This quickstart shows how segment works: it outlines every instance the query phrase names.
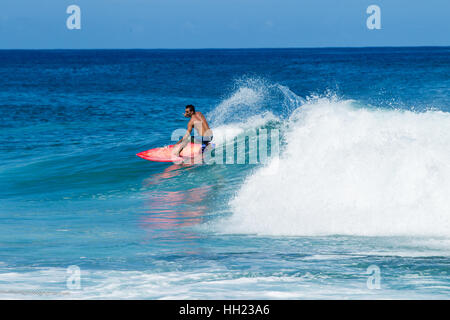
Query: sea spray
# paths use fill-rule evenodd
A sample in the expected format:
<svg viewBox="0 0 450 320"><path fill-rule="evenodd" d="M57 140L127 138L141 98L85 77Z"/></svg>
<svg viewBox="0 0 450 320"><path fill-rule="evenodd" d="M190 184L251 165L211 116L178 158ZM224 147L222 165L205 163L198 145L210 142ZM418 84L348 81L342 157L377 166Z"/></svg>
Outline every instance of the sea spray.
<svg viewBox="0 0 450 320"><path fill-rule="evenodd" d="M358 235L417 235L450 236L450 114L439 111L429 111L421 113L406 111L359 108L351 101L324 98L313 100L293 112L287 124L289 129L286 134L287 144L276 175L265 175L266 166L250 175L230 203L232 214L227 223L222 223L222 232L274 235L328 235L335 234Z"/></svg>

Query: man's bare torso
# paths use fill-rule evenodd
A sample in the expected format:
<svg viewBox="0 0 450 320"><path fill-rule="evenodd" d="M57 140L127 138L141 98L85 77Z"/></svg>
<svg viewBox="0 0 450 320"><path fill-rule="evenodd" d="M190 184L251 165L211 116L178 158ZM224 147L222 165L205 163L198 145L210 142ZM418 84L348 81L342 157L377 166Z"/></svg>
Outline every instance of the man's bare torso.
<svg viewBox="0 0 450 320"><path fill-rule="evenodd" d="M190 121L193 125L194 128L200 136L211 136L212 132L207 123L206 119L202 113L197 111L192 116L190 120Z"/></svg>

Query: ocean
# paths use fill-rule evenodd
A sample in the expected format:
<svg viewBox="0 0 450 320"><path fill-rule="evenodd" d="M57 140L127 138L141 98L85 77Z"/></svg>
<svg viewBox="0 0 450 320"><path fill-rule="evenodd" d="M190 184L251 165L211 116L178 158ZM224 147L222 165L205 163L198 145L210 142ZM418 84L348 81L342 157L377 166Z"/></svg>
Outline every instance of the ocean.
<svg viewBox="0 0 450 320"><path fill-rule="evenodd" d="M183 50L0 50L0 299L409 299L449 299L450 287L450 47L395 48L247 49ZM256 145L248 137L244 163L237 163L236 153L224 152L225 162L211 161L195 165L151 162L137 157L137 152L172 144L172 132L185 129L184 106L192 104L205 115L213 131L216 150L234 150L237 140L265 132L277 132L277 149L271 140L267 160L257 157L257 163L248 161Z"/></svg>

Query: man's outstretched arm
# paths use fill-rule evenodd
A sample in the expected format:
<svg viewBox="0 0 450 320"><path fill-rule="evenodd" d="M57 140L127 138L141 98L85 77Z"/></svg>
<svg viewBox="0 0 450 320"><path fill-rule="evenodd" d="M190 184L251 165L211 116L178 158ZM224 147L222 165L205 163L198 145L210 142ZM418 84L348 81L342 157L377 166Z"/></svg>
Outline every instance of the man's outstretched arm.
<svg viewBox="0 0 450 320"><path fill-rule="evenodd" d="M188 138L192 135L191 134L193 128L193 124L191 120L190 122L189 120L187 130L185 134L175 145L179 144L180 143L186 139L190 139Z"/></svg>

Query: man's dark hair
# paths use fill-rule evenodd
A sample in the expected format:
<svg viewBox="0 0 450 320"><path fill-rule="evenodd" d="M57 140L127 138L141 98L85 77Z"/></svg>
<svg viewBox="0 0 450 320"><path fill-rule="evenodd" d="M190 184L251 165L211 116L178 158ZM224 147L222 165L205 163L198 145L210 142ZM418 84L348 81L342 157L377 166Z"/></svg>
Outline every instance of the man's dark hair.
<svg viewBox="0 0 450 320"><path fill-rule="evenodd" d="M195 113L195 107L192 105L188 105L184 108L187 109L188 109L192 112Z"/></svg>

